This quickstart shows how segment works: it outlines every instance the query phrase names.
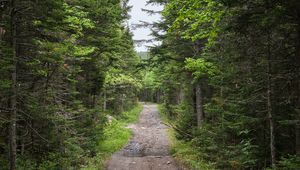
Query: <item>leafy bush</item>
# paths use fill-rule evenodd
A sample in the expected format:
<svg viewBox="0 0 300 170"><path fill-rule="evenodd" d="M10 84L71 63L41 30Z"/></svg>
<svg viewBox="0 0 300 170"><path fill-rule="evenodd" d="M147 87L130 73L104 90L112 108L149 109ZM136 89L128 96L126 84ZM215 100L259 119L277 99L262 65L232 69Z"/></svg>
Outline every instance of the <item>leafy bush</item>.
<svg viewBox="0 0 300 170"><path fill-rule="evenodd" d="M283 157L279 162L278 169L283 170L298 170L300 166L300 157L296 155L290 155L287 157Z"/></svg>

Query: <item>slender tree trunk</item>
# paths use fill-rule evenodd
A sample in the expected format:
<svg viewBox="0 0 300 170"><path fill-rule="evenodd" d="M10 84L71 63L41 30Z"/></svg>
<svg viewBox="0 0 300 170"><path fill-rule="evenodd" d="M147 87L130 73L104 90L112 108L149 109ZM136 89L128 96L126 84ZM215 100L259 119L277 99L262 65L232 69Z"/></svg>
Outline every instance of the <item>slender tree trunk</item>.
<svg viewBox="0 0 300 170"><path fill-rule="evenodd" d="M184 101L185 91L183 87L180 89L179 102L179 104L183 102Z"/></svg>
<svg viewBox="0 0 300 170"><path fill-rule="evenodd" d="M9 143L10 145L9 154L10 170L16 170L16 157L17 153L16 134L17 112L17 40L16 42L17 26L15 12L15 1L11 0L11 13L10 11L11 19L11 43L13 56L12 57L13 61L12 70L12 86L11 107L10 123L9 128Z"/></svg>
<svg viewBox="0 0 300 170"><path fill-rule="evenodd" d="M268 100L267 103L268 114L268 118L270 129L270 147L271 157L271 161L272 167L275 167L276 160L275 143L275 139L274 124L272 112L272 108L271 95L271 91L270 87L271 88L269 80L268 81L268 87L267 96ZM269 77L268 79L270 79Z"/></svg>
<svg viewBox="0 0 300 170"><path fill-rule="evenodd" d="M95 108L96 106L96 94L93 94L92 97L92 108Z"/></svg>
<svg viewBox="0 0 300 170"><path fill-rule="evenodd" d="M296 153L299 157L300 155L300 130L299 119L296 125L296 131L295 129L296 137Z"/></svg>
<svg viewBox="0 0 300 170"><path fill-rule="evenodd" d="M202 87L200 83L202 82L198 82L195 87L196 95L196 106L197 122L197 126L200 127L201 127L204 120L203 102ZM201 41L198 41L194 43L194 55L196 56L200 54L201 46L202 46Z"/></svg>
<svg viewBox="0 0 300 170"><path fill-rule="evenodd" d="M196 107L197 119L197 123L198 127L201 127L204 119L203 104L202 90L201 87L200 83L197 83L195 88L196 92Z"/></svg>
<svg viewBox="0 0 300 170"><path fill-rule="evenodd" d="M122 94L120 96L120 113L123 113L124 111L124 106L125 96L126 95Z"/></svg>
<svg viewBox="0 0 300 170"><path fill-rule="evenodd" d="M35 147L34 148L35 138L33 131L31 129L30 133L31 147L31 151L34 151ZM30 124L31 128L34 128L35 126L33 119L32 121L31 119Z"/></svg>
<svg viewBox="0 0 300 170"><path fill-rule="evenodd" d="M295 56L296 64L296 83L294 91L295 91L295 100L294 104L297 114L296 118L298 122L297 122L295 126L296 139L295 143L296 151L296 153L299 157L300 155L300 118L299 114L300 110L300 8L298 7L297 12L297 21L298 19L297 29L298 39L296 51L296 58ZM300 2L298 2L298 5L299 7L300 3Z"/></svg>
<svg viewBox="0 0 300 170"><path fill-rule="evenodd" d="M177 89L175 92L176 98L176 105L179 105L181 101L181 89Z"/></svg>
<svg viewBox="0 0 300 170"><path fill-rule="evenodd" d="M107 100L106 97L107 99L106 95L106 91L104 88L103 97L103 111L106 111L107 109Z"/></svg>
<svg viewBox="0 0 300 170"><path fill-rule="evenodd" d="M274 169L276 166L276 160L275 137L274 124L273 115L272 96L272 84L271 80L272 76L271 60L271 39L269 34L268 41L268 52L267 76L267 108L270 134L270 146L271 160L271 164Z"/></svg>

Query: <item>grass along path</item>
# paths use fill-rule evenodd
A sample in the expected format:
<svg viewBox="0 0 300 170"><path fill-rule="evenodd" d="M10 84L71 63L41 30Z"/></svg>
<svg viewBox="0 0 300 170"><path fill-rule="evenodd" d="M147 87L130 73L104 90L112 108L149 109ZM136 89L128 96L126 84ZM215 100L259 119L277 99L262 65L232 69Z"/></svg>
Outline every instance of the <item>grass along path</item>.
<svg viewBox="0 0 300 170"><path fill-rule="evenodd" d="M205 161L203 159L197 150L197 149L192 146L191 142L187 142L182 140L178 140L175 135L176 133L173 127L168 129L168 133L171 143L170 150L172 155L178 163L184 167L184 168L181 169L203 170L213 170L215 169L213 165L212 164ZM165 109L162 105L158 105L160 106L158 107L161 119L164 123L165 124L171 127L175 126L170 124L172 123L171 122L168 117L165 113Z"/></svg>
<svg viewBox="0 0 300 170"><path fill-rule="evenodd" d="M143 110L143 105L139 104L131 110L126 112L125 112L118 117L112 119L111 123L109 123L105 126L103 140L99 141L97 152L97 156L91 159L89 162L87 167L82 168L82 170L100 170L104 169L104 165L106 161L110 158L113 153L119 150L124 147L128 141L132 136L132 133L130 129L126 128L128 125L137 121L139 117L140 112Z"/></svg>
<svg viewBox="0 0 300 170"><path fill-rule="evenodd" d="M113 154L112 159L108 161L106 166L108 170L172 170L181 170L181 168L177 166L176 162L170 154L169 150L169 146L170 142L167 136L167 127L161 123L158 112L157 105L153 104L144 104L144 108L140 115L139 121L135 124L131 124L130 127L133 131L134 135L130 140L126 146L117 152Z"/></svg>

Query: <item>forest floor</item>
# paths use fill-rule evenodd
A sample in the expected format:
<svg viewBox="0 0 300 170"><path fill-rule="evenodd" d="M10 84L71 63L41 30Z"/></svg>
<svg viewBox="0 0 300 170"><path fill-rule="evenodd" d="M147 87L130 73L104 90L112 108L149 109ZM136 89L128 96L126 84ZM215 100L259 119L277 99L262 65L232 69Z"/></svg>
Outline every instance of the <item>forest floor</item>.
<svg viewBox="0 0 300 170"><path fill-rule="evenodd" d="M114 154L111 159L107 164L106 167L107 170L159 170L163 169L174 170L180 170L172 156L170 154L169 150L170 144L167 133L167 128L160 120L157 107L156 105L144 105L144 108L140 115L139 121L135 124L127 126L133 131L134 135L132 138L124 148Z"/></svg>

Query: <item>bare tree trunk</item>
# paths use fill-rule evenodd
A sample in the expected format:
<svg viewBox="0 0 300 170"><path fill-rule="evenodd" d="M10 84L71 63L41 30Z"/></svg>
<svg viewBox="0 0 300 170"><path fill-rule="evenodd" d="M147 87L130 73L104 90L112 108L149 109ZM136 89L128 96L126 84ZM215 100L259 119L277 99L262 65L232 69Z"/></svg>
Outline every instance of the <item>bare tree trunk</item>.
<svg viewBox="0 0 300 170"><path fill-rule="evenodd" d="M11 45L13 50L13 54L12 58L13 60L12 73L12 86L11 107L10 123L9 127L9 143L10 145L9 154L10 170L16 170L16 157L17 153L16 134L17 112L17 43L16 39L17 29L15 12L15 1L11 0L11 9L10 13L11 17L11 39L12 37Z"/></svg>
<svg viewBox="0 0 300 170"><path fill-rule="evenodd" d="M103 111L106 111L107 109L107 102L106 91L104 88L103 97Z"/></svg>
<svg viewBox="0 0 300 170"><path fill-rule="evenodd" d="M20 154L23 155L24 155L25 149L25 142L23 138L20 142L21 142L21 149Z"/></svg>
<svg viewBox="0 0 300 170"><path fill-rule="evenodd" d="M120 113L123 113L124 111L124 104L125 98L125 94L121 94L120 99L120 103L121 101L120 106Z"/></svg>
<svg viewBox="0 0 300 170"><path fill-rule="evenodd" d="M96 94L93 94L92 99L92 108L95 108L96 106Z"/></svg>
<svg viewBox="0 0 300 170"><path fill-rule="evenodd" d="M203 100L202 93L201 85L198 83L196 85L196 107L197 119L197 123L198 127L201 127L204 120L203 104Z"/></svg>
<svg viewBox="0 0 300 170"><path fill-rule="evenodd" d="M295 129L296 137L296 153L299 157L300 155L300 127L299 123L300 125L299 121L299 119L296 125L296 131Z"/></svg>
<svg viewBox="0 0 300 170"><path fill-rule="evenodd" d="M179 105L181 101L181 89L177 89L175 92L176 98L176 105Z"/></svg>
<svg viewBox="0 0 300 170"><path fill-rule="evenodd" d="M270 82L268 82L268 90L267 94L268 102L267 100L268 117L270 129L270 147L271 157L271 161L272 167L275 167L276 159L275 143L275 139L274 124L272 112L271 94L270 86Z"/></svg>
<svg viewBox="0 0 300 170"><path fill-rule="evenodd" d="M300 117L299 113L300 111L300 21L300 8L297 9L297 17L298 21L297 30L298 38L296 56L295 58L296 62L296 79L295 88L294 90L296 94L295 95L295 100L294 104L296 111L297 117L296 115L297 122L295 126L296 139L295 144L296 153L299 157L300 155ZM298 6L299 8L300 3L298 1Z"/></svg>
<svg viewBox="0 0 300 170"><path fill-rule="evenodd" d="M270 48L271 42L271 35L269 35L268 40L268 54L267 77L267 106L268 118L270 130L270 146L271 160L271 164L274 169L276 166L276 160L275 137L274 124L273 115L272 96L272 88L271 75L272 77L271 68L271 46Z"/></svg>
<svg viewBox="0 0 300 170"><path fill-rule="evenodd" d="M180 89L179 100L179 104L183 102L184 100L185 93L184 88L182 88Z"/></svg>
<svg viewBox="0 0 300 170"><path fill-rule="evenodd" d="M159 103L160 103L160 90L157 90L156 93L156 102Z"/></svg>

